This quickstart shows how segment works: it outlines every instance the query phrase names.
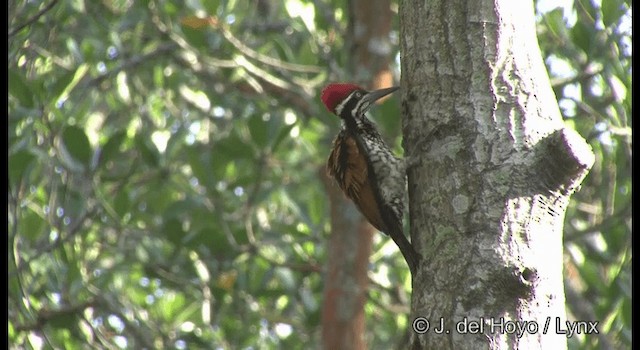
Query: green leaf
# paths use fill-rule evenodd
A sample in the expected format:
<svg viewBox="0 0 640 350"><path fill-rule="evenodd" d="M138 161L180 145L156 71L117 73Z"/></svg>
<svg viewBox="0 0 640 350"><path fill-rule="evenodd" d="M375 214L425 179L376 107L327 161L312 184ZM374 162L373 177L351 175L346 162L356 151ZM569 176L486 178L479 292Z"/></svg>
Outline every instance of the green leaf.
<svg viewBox="0 0 640 350"><path fill-rule="evenodd" d="M587 262L578 268L579 272L580 272L580 276L584 279L587 284L593 288L595 293L602 294L604 291L604 286L602 282L602 279L599 272L597 264Z"/></svg>
<svg viewBox="0 0 640 350"><path fill-rule="evenodd" d="M162 232L166 238L176 246L182 246L182 240L185 234L182 228L182 223L176 218L172 218L165 221L162 228Z"/></svg>
<svg viewBox="0 0 640 350"><path fill-rule="evenodd" d="M227 138L217 143L213 151L212 158L214 160L219 157L227 158L228 157L235 160L246 159L254 159L254 151L249 142L245 142L240 136L236 127ZM211 163L216 166L215 162Z"/></svg>
<svg viewBox="0 0 640 350"><path fill-rule="evenodd" d="M29 170L31 165L36 157L29 150L23 149L9 156L8 166L8 170L9 182L10 186L15 188L22 180L28 176Z"/></svg>
<svg viewBox="0 0 640 350"><path fill-rule="evenodd" d="M62 134L62 141L64 149L68 155L72 157L74 161L79 163L86 168L88 168L93 152L89 141L83 129L77 126L67 126Z"/></svg>
<svg viewBox="0 0 640 350"><path fill-rule="evenodd" d="M281 60L288 62L296 61L296 63L304 63L304 61L300 62L300 57L296 57L293 52L290 44L285 37L279 36L273 37L272 43ZM304 45L303 47L308 47L308 45Z"/></svg>
<svg viewBox="0 0 640 350"><path fill-rule="evenodd" d="M120 149L123 142L127 136L125 131L121 130L113 134L103 146L98 166L102 166L103 167L111 161L115 159L117 155L121 153Z"/></svg>
<svg viewBox="0 0 640 350"><path fill-rule="evenodd" d="M249 118L248 125L251 136L253 141L261 148L266 147L269 141L268 123L263 120L259 115L255 114Z"/></svg>
<svg viewBox="0 0 640 350"><path fill-rule="evenodd" d="M10 68L8 72L8 85L9 95L17 99L23 107L30 108L34 108L34 93L30 85L24 77L18 70Z"/></svg>
<svg viewBox="0 0 640 350"><path fill-rule="evenodd" d="M272 153L276 153L279 147L285 139L289 138L289 134L292 129L296 126L296 123L288 125L284 125L279 131L272 146Z"/></svg>
<svg viewBox="0 0 640 350"><path fill-rule="evenodd" d="M117 215L122 219L130 210L131 206L131 202L129 197L129 193L126 189L122 189L116 194L113 200L113 208Z"/></svg>
<svg viewBox="0 0 640 350"><path fill-rule="evenodd" d="M567 29L564 20L563 9L557 8L548 12L544 15L544 19L550 32L552 33L554 37L561 38L565 37Z"/></svg>
<svg viewBox="0 0 640 350"><path fill-rule="evenodd" d="M188 242L189 246L193 248L204 247L208 249L213 254L217 256L228 256L234 254L234 250L224 235L221 229L209 226L198 231L196 236Z"/></svg>
<svg viewBox="0 0 640 350"><path fill-rule="evenodd" d="M176 314L182 311L186 306L185 298L183 294L171 292L170 297L166 296L158 299L157 302L158 306L156 309L160 316L161 315L162 319L172 320Z"/></svg>
<svg viewBox="0 0 640 350"><path fill-rule="evenodd" d="M78 83L85 75L88 72L89 68L87 64L82 64L74 71L69 71L63 74L59 77L55 79L55 81L49 90L53 97L50 102L55 103L60 99L65 99L70 92Z"/></svg>
<svg viewBox="0 0 640 350"><path fill-rule="evenodd" d="M322 192L314 191L313 192L307 202L307 214L310 220L314 225L318 225L325 219L327 214L326 209L327 208L326 197L325 195L321 195Z"/></svg>
<svg viewBox="0 0 640 350"><path fill-rule="evenodd" d="M188 216L193 213L196 208L193 201L189 199L185 199L187 200L182 200L174 201L169 204L165 210L164 215L165 219L169 219L176 218L178 219L184 216Z"/></svg>
<svg viewBox="0 0 640 350"><path fill-rule="evenodd" d="M55 103L63 93L72 80L75 74L75 71L67 71L60 76L52 79L54 81L52 85L49 89L52 97L51 100L52 103Z"/></svg>
<svg viewBox="0 0 640 350"><path fill-rule="evenodd" d="M602 0L601 10L602 12L602 19L605 27L608 27L618 22L620 18L626 11L625 7L622 0Z"/></svg>
<svg viewBox="0 0 640 350"><path fill-rule="evenodd" d="M298 287L295 279L290 268L284 268L276 267L274 273L275 271L275 278L283 285L284 289L289 290L296 290Z"/></svg>
<svg viewBox="0 0 640 350"><path fill-rule="evenodd" d="M208 14L213 15L217 13L220 5L220 1L218 0L208 0L206 1L202 1L201 3L203 7L204 7Z"/></svg>
<svg viewBox="0 0 640 350"><path fill-rule="evenodd" d="M200 144L196 144L185 149L185 153L187 158L188 163L191 169L192 174L196 177L201 185L208 187L212 185L212 179L215 177L213 173L212 174L211 163L209 159L211 152L210 150L204 151Z"/></svg>
<svg viewBox="0 0 640 350"><path fill-rule="evenodd" d="M625 324L626 325L631 326L632 322L632 306L631 297L627 298L624 298L622 302L623 304L621 308L621 314L622 320Z"/></svg>
<svg viewBox="0 0 640 350"><path fill-rule="evenodd" d="M47 223L40 215L30 210L21 218L18 228L20 235L34 242L40 238L45 233L44 231L47 226Z"/></svg>
<svg viewBox="0 0 640 350"><path fill-rule="evenodd" d="M207 42L207 26L200 26L196 27L183 23L182 22L181 28L184 35L183 36L189 44L196 48L201 49L206 49L208 47Z"/></svg>
<svg viewBox="0 0 640 350"><path fill-rule="evenodd" d="M151 140L145 137L141 134L136 134L135 141L136 147L141 156L145 163L153 167L158 167L160 158L159 153L155 145Z"/></svg>
<svg viewBox="0 0 640 350"><path fill-rule="evenodd" d="M266 148L276 140L280 135L281 130L286 127L284 120L281 116L271 116L268 120L264 120L255 113L248 121L248 125L250 133L255 144L262 148Z"/></svg>
<svg viewBox="0 0 640 350"><path fill-rule="evenodd" d="M54 328L57 328L63 330L67 330L73 327L78 321L78 315L69 313L55 313L55 310L54 313L49 319L47 324Z"/></svg>
<svg viewBox="0 0 640 350"><path fill-rule="evenodd" d="M581 49L587 54L591 53L592 41L595 35L594 31L592 27L588 27L582 22L577 22L571 30L571 38L575 45Z"/></svg>
<svg viewBox="0 0 640 350"><path fill-rule="evenodd" d="M598 9L594 6L594 2L591 0L575 0L574 5L579 16L583 15L581 12L585 13L588 17L588 22L594 24L598 14ZM581 23L585 23L587 22L583 19L578 22Z"/></svg>

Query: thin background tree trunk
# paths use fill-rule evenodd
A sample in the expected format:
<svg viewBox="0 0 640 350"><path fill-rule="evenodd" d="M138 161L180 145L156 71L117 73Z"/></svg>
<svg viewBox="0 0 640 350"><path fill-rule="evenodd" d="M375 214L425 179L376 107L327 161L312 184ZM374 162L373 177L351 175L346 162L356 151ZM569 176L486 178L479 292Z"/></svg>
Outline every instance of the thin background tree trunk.
<svg viewBox="0 0 640 350"><path fill-rule="evenodd" d="M408 172L412 240L425 259L414 279L411 320L419 327L430 321L430 328L423 334L412 333L412 348L445 349L566 349L566 335L557 333L566 327L562 267L562 232L564 215L570 194L576 189L593 163L593 155L582 137L564 127L537 42L532 1L506 0L405 0L400 2L402 77L401 84L405 155L410 157L412 166ZM505 332L518 325L525 329L511 335ZM446 333L436 333L442 321ZM476 333L468 325L478 325Z"/></svg>
<svg viewBox="0 0 640 350"><path fill-rule="evenodd" d="M332 231L329 243L322 311L322 341L325 349L366 349L364 305L367 299L369 257L371 253L373 235L376 231L359 213L355 207L342 193L333 180L326 177L322 169L331 205L331 219ZM388 39L391 28L390 0L352 0L349 5L349 34L346 47L351 53L350 72L353 78L341 77L340 79L355 82L368 89L376 89L391 86L393 82L389 65L391 61L391 44Z"/></svg>

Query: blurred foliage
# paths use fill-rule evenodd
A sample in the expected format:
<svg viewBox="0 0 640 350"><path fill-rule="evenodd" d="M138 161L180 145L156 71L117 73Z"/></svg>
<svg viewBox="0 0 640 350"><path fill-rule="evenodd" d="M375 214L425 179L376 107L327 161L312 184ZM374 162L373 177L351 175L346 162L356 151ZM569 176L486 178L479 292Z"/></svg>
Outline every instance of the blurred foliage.
<svg viewBox="0 0 640 350"><path fill-rule="evenodd" d="M631 343L631 227L632 223L631 206L631 124L632 92L631 69L631 0L603 0L599 2L587 0L576 0L570 8L556 8L538 15L538 38L566 124L577 130L590 144L596 156L596 160L580 191L573 195L565 220L565 283L568 315L570 319L599 321L600 336L582 335L568 339L570 349L629 348Z"/></svg>
<svg viewBox="0 0 640 350"><path fill-rule="evenodd" d="M9 1L9 87L8 334L11 348L118 348L295 348L318 343L328 206L318 174L324 163L327 148L338 124L319 103L316 92L327 81L341 77L348 53L343 48L348 13L346 0L162 1L50 1ZM602 0L599 6L580 0L572 8L538 11L539 39L566 122L588 139L596 154L596 165L573 200L566 217L567 284L568 310L575 319L599 320L602 336L579 336L570 340L572 348L597 348L607 342L621 348L631 343L631 66L630 1ZM385 240L377 239L370 302L366 305L368 338L372 348L393 348L408 322L402 311L408 308L408 285L397 288L399 258L384 255Z"/></svg>

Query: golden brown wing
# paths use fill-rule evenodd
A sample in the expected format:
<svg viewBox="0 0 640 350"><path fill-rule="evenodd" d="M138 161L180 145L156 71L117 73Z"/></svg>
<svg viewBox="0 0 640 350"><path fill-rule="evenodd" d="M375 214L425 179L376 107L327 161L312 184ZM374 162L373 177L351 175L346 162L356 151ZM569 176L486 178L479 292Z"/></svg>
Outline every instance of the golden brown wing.
<svg viewBox="0 0 640 350"><path fill-rule="evenodd" d="M360 211L374 227L381 231L385 232L385 226L379 209L377 203L373 188L369 180L367 160L358 147L356 140L345 132L341 132L335 140L333 149L328 159L327 168L330 175L335 179L342 190L356 205Z"/></svg>

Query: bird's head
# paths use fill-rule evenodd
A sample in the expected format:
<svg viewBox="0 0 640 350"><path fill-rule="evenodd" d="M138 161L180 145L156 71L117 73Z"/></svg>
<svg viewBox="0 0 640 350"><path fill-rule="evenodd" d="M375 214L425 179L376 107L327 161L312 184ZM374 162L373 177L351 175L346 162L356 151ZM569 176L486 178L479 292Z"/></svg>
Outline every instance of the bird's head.
<svg viewBox="0 0 640 350"><path fill-rule="evenodd" d="M369 92L365 90L357 85L349 83L332 83L325 87L322 92L321 97L322 101L328 110L343 119L350 118L356 118L364 116L367 111L375 101L397 90L399 87L392 87Z"/></svg>

